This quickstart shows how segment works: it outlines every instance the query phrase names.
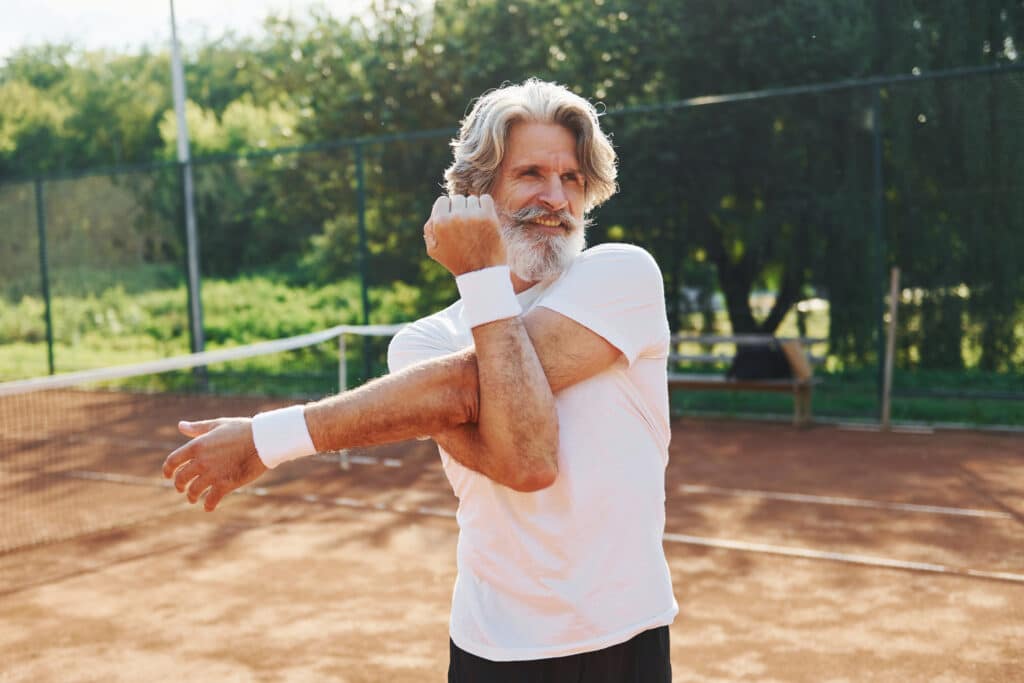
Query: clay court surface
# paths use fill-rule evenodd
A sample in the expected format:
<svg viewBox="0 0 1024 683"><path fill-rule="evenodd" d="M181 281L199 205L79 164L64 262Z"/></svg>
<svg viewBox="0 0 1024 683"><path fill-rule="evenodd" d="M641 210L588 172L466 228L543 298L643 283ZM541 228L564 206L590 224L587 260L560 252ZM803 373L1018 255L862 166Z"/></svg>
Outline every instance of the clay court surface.
<svg viewBox="0 0 1024 683"><path fill-rule="evenodd" d="M178 418L249 412L266 405L246 400L214 405L209 399L150 401L112 396L99 411L72 394L58 430L63 457L40 463L43 447L33 436L31 406L23 423L6 422L0 467L0 526L8 548L34 536L60 539L0 553L0 681L282 681L415 682L444 680L447 658L447 612L455 571L455 505L431 442L418 442L354 453L347 471L325 458L286 465L259 482L261 489L230 496L214 514L190 506L158 477L163 456L182 440L173 428ZM676 681L1024 681L1024 436L950 432L927 435L854 432L827 425L798 430L783 424L677 419L667 481L666 549L681 610L671 630Z"/></svg>

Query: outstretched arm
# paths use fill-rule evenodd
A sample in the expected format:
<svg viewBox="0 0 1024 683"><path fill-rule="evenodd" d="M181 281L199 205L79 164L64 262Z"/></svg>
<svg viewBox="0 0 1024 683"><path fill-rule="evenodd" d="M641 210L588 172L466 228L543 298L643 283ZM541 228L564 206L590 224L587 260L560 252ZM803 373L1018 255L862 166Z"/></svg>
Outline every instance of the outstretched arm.
<svg viewBox="0 0 1024 683"><path fill-rule="evenodd" d="M476 438L489 456L476 467L499 482L521 491L535 490L551 484L557 472L557 423L553 395L531 341L520 318L514 315L473 326L475 349L410 368L357 389L305 406L303 417L315 450L325 451L397 441L419 435L442 433L467 423L477 423ZM182 432L194 438L165 459L164 472L193 503L209 488L204 507L212 511L225 494L259 477L267 469L256 450L249 419L233 418L182 425ZM425 229L429 254L458 275L504 263L504 250L498 235L496 215L489 198L467 207L465 197L440 198Z"/></svg>
<svg viewBox="0 0 1024 683"><path fill-rule="evenodd" d="M415 365L368 385L377 389L374 393L349 392L306 406L305 416L313 442L319 451L369 445L420 436L441 434L463 427L472 427L473 447L462 450L455 456L473 469L516 491L534 491L552 484L557 474L558 427L552 392L523 320L518 317L496 321L473 328L475 347L444 358ZM410 371L432 379L430 383L412 384ZM449 410L459 403L462 409Z"/></svg>
<svg viewBox="0 0 1024 683"><path fill-rule="evenodd" d="M423 434L432 429L452 428L475 419L479 410L476 388L476 362L470 350L411 367L402 372L374 380L359 388L306 406L304 411L309 432L318 451L330 451L402 440ZM256 479L268 469L257 452L250 418L219 418L212 420L179 423L179 429L192 439L167 456L163 465L163 476L173 479L177 490L186 494L193 504L209 488L204 507L211 512L226 494Z"/></svg>
<svg viewBox="0 0 1024 683"><path fill-rule="evenodd" d="M305 406L303 415L316 451L323 452L395 442L477 421L480 412L476 358L473 349L413 366L401 372L374 380L358 388ZM254 480L268 469L256 450L250 418L221 418L178 425L184 434L194 438L167 456L163 466L164 477L173 478L178 491L186 493L193 504L209 488L204 507L212 511L227 493Z"/></svg>

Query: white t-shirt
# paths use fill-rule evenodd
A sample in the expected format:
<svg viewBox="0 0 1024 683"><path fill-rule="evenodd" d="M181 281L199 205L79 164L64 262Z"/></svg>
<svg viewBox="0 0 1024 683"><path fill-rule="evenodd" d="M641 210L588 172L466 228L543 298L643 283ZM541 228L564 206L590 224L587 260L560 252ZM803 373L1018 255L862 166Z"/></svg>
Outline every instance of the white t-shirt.
<svg viewBox="0 0 1024 683"><path fill-rule="evenodd" d="M628 640L641 631L671 623L678 610L663 549L665 489L664 478L670 435L666 365L670 334L666 320L662 280L657 264L647 252L632 245L606 244L582 252L567 271L552 283L536 285L517 296L525 311L540 305L569 317L605 338L623 353L619 360L606 370L555 395L559 426L558 476L552 486L536 492L519 493L463 466L440 448L443 467L459 501L457 519L460 529L450 625L451 640L466 652L495 661L532 660L596 650ZM461 301L405 328L391 342L388 361L391 371L472 346L473 338L462 318Z"/></svg>

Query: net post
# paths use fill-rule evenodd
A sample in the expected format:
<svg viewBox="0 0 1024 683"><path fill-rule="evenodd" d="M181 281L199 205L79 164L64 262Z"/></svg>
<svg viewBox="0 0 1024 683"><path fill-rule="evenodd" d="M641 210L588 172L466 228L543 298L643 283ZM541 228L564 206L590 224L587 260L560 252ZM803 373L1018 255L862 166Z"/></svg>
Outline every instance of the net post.
<svg viewBox="0 0 1024 683"><path fill-rule="evenodd" d="M346 350L345 335L342 331L338 336L339 365L338 372L338 392L341 393L347 389L347 373Z"/></svg>
<svg viewBox="0 0 1024 683"><path fill-rule="evenodd" d="M347 369L346 352L345 333L341 331L338 335L339 363L338 378L339 394L347 390ZM349 455L347 448L337 452L339 468L343 470L350 469Z"/></svg>

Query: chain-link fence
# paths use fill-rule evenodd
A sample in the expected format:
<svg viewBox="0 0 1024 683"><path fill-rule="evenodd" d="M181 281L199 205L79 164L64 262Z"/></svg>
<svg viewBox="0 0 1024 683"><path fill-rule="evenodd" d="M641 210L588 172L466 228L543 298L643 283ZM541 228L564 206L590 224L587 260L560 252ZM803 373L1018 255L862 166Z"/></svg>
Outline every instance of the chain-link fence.
<svg viewBox="0 0 1024 683"><path fill-rule="evenodd" d="M824 359L815 400L815 415L869 419L878 416L889 269L897 265L903 273L897 342L894 419L1024 425L1024 132L1024 68L969 70L747 93L608 112L602 119L619 152L621 192L595 212L590 244L623 239L648 248L664 270L670 321L676 331L697 335L767 333L828 339L812 350ZM450 158L450 130L333 143L193 163L206 339L211 346L295 334L340 323L397 323L435 310L456 296L452 280L422 252L421 230ZM0 290L3 294L0 340L15 363L6 378L48 373L46 338L52 334L53 370L62 371L187 350L189 331L180 168L173 165L0 184ZM674 397L680 410L787 413L786 397L690 393ZM384 340L350 346L353 378L382 373Z"/></svg>

